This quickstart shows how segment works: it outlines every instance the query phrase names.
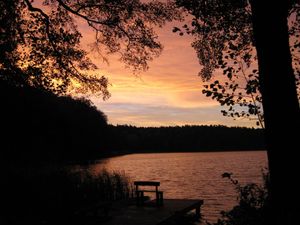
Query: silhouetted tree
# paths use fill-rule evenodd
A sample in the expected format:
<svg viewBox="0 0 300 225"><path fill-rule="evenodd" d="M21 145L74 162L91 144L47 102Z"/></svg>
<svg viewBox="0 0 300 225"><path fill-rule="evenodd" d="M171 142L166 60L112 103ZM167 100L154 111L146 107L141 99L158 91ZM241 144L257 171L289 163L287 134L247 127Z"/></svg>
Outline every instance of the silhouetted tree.
<svg viewBox="0 0 300 225"><path fill-rule="evenodd" d="M114 151L135 152L165 152L212 151L255 150L265 149L263 138L263 131L258 129L239 127L213 126L191 126L159 127L138 127L122 125L116 126L109 125L109 149Z"/></svg>
<svg viewBox="0 0 300 225"><path fill-rule="evenodd" d="M152 26L161 26L166 22L180 17L177 10L173 5L155 1L147 3L143 3L138 0L81 0L77 1L67 0L48 0L42 1L20 0L13 1L3 0L0 3L0 28L1 32L0 39L0 79L8 81L16 85L28 85L49 90L58 94L63 94L69 91L90 92L103 94L104 99L109 96L107 89L108 83L106 77L90 72L97 68L87 56L87 52L80 47L81 34L78 28L78 23L82 21L91 28L95 34L95 38L92 49L99 52L101 56L117 52L121 55L120 59L128 65L137 70L148 68L147 62L160 54L162 46L158 41Z"/></svg>
<svg viewBox="0 0 300 225"><path fill-rule="evenodd" d="M252 120L257 120L257 125L264 127L263 121L262 100L260 91L258 70L257 66L257 57L255 49L251 42L248 47L241 50L237 50L236 41L232 40L225 52L222 53L222 57L216 63L216 68L223 70L223 77L218 76L209 84L204 85L203 93L218 101L223 106L229 106L224 110L222 110L223 115L235 118L248 118ZM290 45L293 62L293 67L295 75L298 98L300 101L300 67L299 60L300 52L299 37L300 33L299 14L299 10L295 7L290 11L289 22ZM196 49L201 48L199 45L194 45ZM202 55L199 57L207 57ZM247 33L242 35L247 35Z"/></svg>
<svg viewBox="0 0 300 225"><path fill-rule="evenodd" d="M257 54L259 87L262 95L265 127L265 132L269 163L271 181L270 192L273 209L272 224L292 224L297 218L296 205L299 201L298 195L299 186L295 180L298 175L297 157L295 149L298 143L295 131L300 129L300 117L299 102L297 96L295 74L293 70L291 53L289 41L288 17L293 11L298 25L299 25L299 5L296 1L277 1L270 4L257 0L246 1L242 0L204 0L200 1L196 0L185 1L177 0L178 5L184 7L194 17L189 32L195 35L196 39L193 45L197 51L200 63L204 66L200 74L204 79L210 79L212 72L221 65L226 52L233 58L238 57L249 57L248 52L252 51L251 46L255 46ZM235 72L233 67L224 72L230 76ZM231 96L224 102L233 100ZM299 42L292 47L299 47ZM299 26L293 28L299 31ZM294 63L298 63L294 57ZM295 71L299 74L299 68ZM289 183L284 182L289 179Z"/></svg>
<svg viewBox="0 0 300 225"><path fill-rule="evenodd" d="M0 120L4 122L8 117L13 125L4 127L5 137L9 137L5 142L9 149L13 149L26 155L26 151L33 151L34 156L45 153L54 158L61 158L82 156L84 154L79 149L86 152L86 156L90 157L94 154L97 147L96 140L100 143L106 139L97 131L106 126L105 116L89 104L80 100L75 101L68 97L56 98L51 92L59 96L67 96L76 92L87 94L92 93L102 94L104 99L109 96L107 79L103 76L95 73L96 65L87 57L87 51L81 48L80 41L82 36L77 25L84 23L96 35L91 46L92 50L97 51L105 61L105 54L119 53L121 61L135 70L144 70L148 68L148 62L161 53L162 48L153 29L154 26L162 26L167 21L180 18L180 13L174 4L153 1L144 3L138 0L46 0L42 1L26 0L0 0L0 78L2 89L1 95L5 98L2 103L3 110ZM22 142L28 147L27 150L20 150ZM27 130L32 130L32 135L28 134ZM21 142L15 142L14 139L21 139Z"/></svg>
<svg viewBox="0 0 300 225"><path fill-rule="evenodd" d="M24 162L39 164L46 162L52 162L93 159L101 157L107 153L107 141L108 129L106 116L94 106L87 99L75 99L68 96L59 97L50 92L44 91L31 87L20 87L10 86L6 83L0 82L1 105L0 118L1 128L0 157L1 163Z"/></svg>

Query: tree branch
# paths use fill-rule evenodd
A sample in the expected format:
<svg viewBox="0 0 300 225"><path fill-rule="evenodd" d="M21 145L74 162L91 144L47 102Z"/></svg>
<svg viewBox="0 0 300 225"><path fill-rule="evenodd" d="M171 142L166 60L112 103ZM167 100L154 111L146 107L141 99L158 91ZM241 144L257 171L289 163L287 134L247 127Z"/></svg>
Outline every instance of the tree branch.
<svg viewBox="0 0 300 225"><path fill-rule="evenodd" d="M113 25L112 23L108 23L104 21L95 20L88 17L78 12L82 9L86 7L86 6L78 8L80 9L75 10L73 9L62 1L63 0L57 0L57 1L59 4L61 6L66 10L71 13L84 19L89 22L96 23L96 24L100 24L109 26Z"/></svg>
<svg viewBox="0 0 300 225"><path fill-rule="evenodd" d="M37 12L41 14L43 16L46 23L46 31L48 35L49 33L49 29L50 25L49 16L43 11L39 8L33 7L33 6L30 2L29 0L24 0L24 2L25 2L27 6L29 11L33 12Z"/></svg>
<svg viewBox="0 0 300 225"><path fill-rule="evenodd" d="M53 40L53 39L50 34L50 21L49 17L42 9L34 7L30 2L29 0L24 0L27 6L29 11L33 12L37 12L44 17L45 24L46 28L46 34L49 41L50 45L55 53L56 53L58 57L58 61L62 67L63 68L67 70L68 70L68 68L63 62L62 58L63 58L62 54L58 51L56 46ZM73 66L72 62L69 61L71 60L67 60L69 64L70 62Z"/></svg>
<svg viewBox="0 0 300 225"><path fill-rule="evenodd" d="M248 83L249 81L247 77L245 72L243 63L239 60L238 61L239 65L241 69L242 74L246 82ZM259 123L264 130L264 126L263 117L259 111L257 112L257 116ZM250 95L252 100L255 107L256 108L258 108L256 99L255 98L252 92L250 92Z"/></svg>

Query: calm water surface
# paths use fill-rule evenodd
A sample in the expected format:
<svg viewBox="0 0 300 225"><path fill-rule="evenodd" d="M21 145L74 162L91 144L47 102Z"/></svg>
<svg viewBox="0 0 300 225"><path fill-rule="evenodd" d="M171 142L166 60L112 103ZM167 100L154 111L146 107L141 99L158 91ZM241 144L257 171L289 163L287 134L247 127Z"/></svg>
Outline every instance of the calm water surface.
<svg viewBox="0 0 300 225"><path fill-rule="evenodd" d="M180 198L203 199L204 203L202 210L203 215L205 219L211 222L216 221L221 210L227 210L236 204L237 195L233 186L228 180L221 177L222 173L227 172L232 172L235 178L244 184L249 182L262 183L261 170L267 166L267 156L265 151L250 151L248 152L224 152L202 153L163 153L135 154L111 158L99 161L100 162L90 167L91 170L98 171L104 167L109 170L114 170L123 171L134 180L152 180L161 182L161 188L164 192L164 198Z"/></svg>

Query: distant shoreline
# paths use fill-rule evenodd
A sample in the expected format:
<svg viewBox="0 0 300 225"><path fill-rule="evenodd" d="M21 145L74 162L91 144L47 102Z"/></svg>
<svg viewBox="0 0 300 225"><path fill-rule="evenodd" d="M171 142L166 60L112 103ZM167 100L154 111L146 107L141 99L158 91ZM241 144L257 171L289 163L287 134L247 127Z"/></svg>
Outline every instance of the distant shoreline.
<svg viewBox="0 0 300 225"><path fill-rule="evenodd" d="M134 150L130 151L126 150L122 151L123 150L117 151L113 151L104 156L104 158L107 158L115 156L131 154L136 154L155 153L184 153L203 152L234 152L253 151L266 151L266 149L264 148L259 148L255 149L251 148L247 149L213 149L195 150L185 150L187 151L179 150Z"/></svg>
<svg viewBox="0 0 300 225"><path fill-rule="evenodd" d="M129 155L134 154L150 154L169 153L205 153L224 152L242 152L261 151L266 151L266 149L238 149L234 150L230 149L226 150L222 149L224 150L208 150L188 151L163 151L151 150L145 151L147 150L135 151L114 151L107 154L101 156L101 159L100 157L96 159L84 160L80 162L73 162L69 164L91 164L99 162L99 161L111 158Z"/></svg>

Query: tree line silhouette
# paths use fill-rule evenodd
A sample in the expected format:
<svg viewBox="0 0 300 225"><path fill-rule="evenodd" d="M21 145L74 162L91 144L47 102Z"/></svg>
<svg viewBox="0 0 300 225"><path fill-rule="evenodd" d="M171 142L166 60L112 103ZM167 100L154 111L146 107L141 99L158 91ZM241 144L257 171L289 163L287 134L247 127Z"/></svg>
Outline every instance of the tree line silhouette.
<svg viewBox="0 0 300 225"><path fill-rule="evenodd" d="M114 138L109 145L112 150L129 152L177 152L200 151L221 151L244 150L254 150L265 149L263 137L263 130L259 129L240 127L228 127L220 125L200 126L191 126L187 125L183 126L157 127L137 127L126 125L120 125L116 126L110 126L110 138Z"/></svg>
<svg viewBox="0 0 300 225"><path fill-rule="evenodd" d="M10 161L25 161L38 163L45 161L73 161L99 158L112 155L116 152L121 153L145 152L193 151L238 150L264 149L263 130L237 127L231 128L223 126L203 126L147 127L137 127L126 125L113 126L107 124L107 119L104 113L100 111L89 101L83 98L75 99L66 96L59 97L48 91L27 87L19 87L11 86L1 82L0 93L4 96L1 109L2 139L1 145L2 159Z"/></svg>

